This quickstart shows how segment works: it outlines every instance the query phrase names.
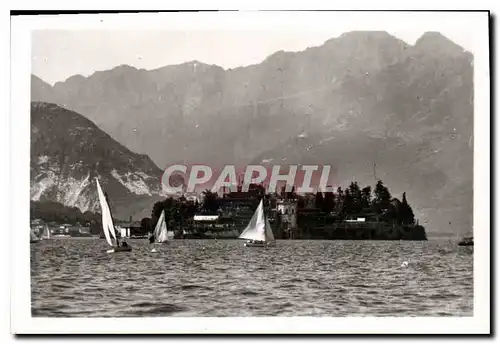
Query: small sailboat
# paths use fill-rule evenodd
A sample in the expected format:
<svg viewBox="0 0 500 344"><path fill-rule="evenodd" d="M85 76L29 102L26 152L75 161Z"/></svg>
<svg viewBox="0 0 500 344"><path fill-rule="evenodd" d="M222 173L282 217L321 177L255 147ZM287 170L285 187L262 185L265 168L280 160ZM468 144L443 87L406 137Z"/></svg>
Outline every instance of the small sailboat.
<svg viewBox="0 0 500 344"><path fill-rule="evenodd" d="M244 246L249 247L268 247L276 245L275 239L268 218L264 215L263 201L261 200L255 212L250 220L248 225L238 238L243 239L248 239Z"/></svg>
<svg viewBox="0 0 500 344"><path fill-rule="evenodd" d="M34 232L30 227L30 243L38 243L40 240L35 234Z"/></svg>
<svg viewBox="0 0 500 344"><path fill-rule="evenodd" d="M165 219L165 213L163 209L160 216L158 220L153 233L151 237L152 239L152 243L158 243L163 244L168 243L169 239L169 236ZM154 247L151 252L155 253L157 251Z"/></svg>
<svg viewBox="0 0 500 344"><path fill-rule="evenodd" d="M96 178L97 189L98 191L98 196L100 204L102 216L102 222L103 232L108 245L113 248L107 251L107 253L124 252L128 252L132 250L131 246L127 244L123 246L118 246L118 241L116 235L110 210L104 194L99 183L98 179ZM114 238L114 244L111 239L111 235Z"/></svg>
<svg viewBox="0 0 500 344"><path fill-rule="evenodd" d="M154 231L153 234L156 243L167 243L169 239L167 227L165 219L165 213L163 209Z"/></svg>
<svg viewBox="0 0 500 344"><path fill-rule="evenodd" d="M460 246L474 246L474 242L473 237L465 237L457 244Z"/></svg>
<svg viewBox="0 0 500 344"><path fill-rule="evenodd" d="M41 236L41 240L47 240L51 238L51 235L50 230L47 224L45 224L44 229Z"/></svg>

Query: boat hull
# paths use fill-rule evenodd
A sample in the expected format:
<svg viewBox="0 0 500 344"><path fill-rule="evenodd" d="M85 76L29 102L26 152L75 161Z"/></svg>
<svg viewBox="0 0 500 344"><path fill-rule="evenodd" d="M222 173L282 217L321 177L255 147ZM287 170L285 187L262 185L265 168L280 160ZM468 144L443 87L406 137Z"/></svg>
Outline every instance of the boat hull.
<svg viewBox="0 0 500 344"><path fill-rule="evenodd" d="M272 242L247 242L243 245L246 247L272 247L276 246L276 244L273 240Z"/></svg>
<svg viewBox="0 0 500 344"><path fill-rule="evenodd" d="M107 253L115 253L124 252L128 252L132 251L132 247L130 246L126 247L116 247L107 251Z"/></svg>
<svg viewBox="0 0 500 344"><path fill-rule="evenodd" d="M148 240L149 243L152 244L169 244L167 243L171 240L166 239L168 240L162 241L156 241L154 240L150 237Z"/></svg>
<svg viewBox="0 0 500 344"><path fill-rule="evenodd" d="M467 237L463 239L458 243L458 246L473 246L474 244L473 237Z"/></svg>

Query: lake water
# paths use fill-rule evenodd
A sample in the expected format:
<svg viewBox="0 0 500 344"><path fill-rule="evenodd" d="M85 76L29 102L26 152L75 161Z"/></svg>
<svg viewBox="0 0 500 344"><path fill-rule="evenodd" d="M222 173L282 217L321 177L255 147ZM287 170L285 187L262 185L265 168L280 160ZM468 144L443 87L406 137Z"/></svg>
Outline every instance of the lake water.
<svg viewBox="0 0 500 344"><path fill-rule="evenodd" d="M303 315L328 316L473 316L473 247L458 247L456 242L445 240L432 240L425 242L385 241L278 241L275 248L245 248L240 240L175 240L165 245L157 245L158 253L151 253L151 246L144 240L129 240L134 250L130 253L107 254L106 241L92 238L76 239L57 239L31 244L32 316L55 317L217 316L296 316ZM409 263L407 267L400 266L405 260Z"/></svg>

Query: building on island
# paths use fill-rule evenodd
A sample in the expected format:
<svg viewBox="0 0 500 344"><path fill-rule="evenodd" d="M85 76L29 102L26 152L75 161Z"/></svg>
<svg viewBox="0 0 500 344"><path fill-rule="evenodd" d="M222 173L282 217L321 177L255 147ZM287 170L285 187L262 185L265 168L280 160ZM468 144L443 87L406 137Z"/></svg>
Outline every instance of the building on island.
<svg viewBox="0 0 500 344"><path fill-rule="evenodd" d="M118 221L115 223L115 227L122 238L141 237L145 234L143 232L142 234L141 223L138 221L134 221L132 220L132 216L130 216L129 221Z"/></svg>
<svg viewBox="0 0 500 344"><path fill-rule="evenodd" d="M298 207L296 199L282 199L276 201L276 213L279 214L280 222L275 225L279 225L281 230L286 238L293 238L296 236L297 226L297 219Z"/></svg>

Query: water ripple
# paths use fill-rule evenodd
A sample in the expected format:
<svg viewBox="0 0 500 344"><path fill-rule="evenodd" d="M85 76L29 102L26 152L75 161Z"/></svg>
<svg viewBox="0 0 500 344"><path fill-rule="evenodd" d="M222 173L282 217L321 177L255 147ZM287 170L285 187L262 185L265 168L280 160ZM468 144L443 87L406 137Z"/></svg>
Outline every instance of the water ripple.
<svg viewBox="0 0 500 344"><path fill-rule="evenodd" d="M473 312L473 256L471 250L463 250L450 241L407 242L361 241L278 241L278 248L260 249L244 248L241 241L177 240L158 248L159 253L151 254L150 247L145 241L131 240L134 250L131 254L106 255L106 243L102 240L82 238L44 241L31 246L32 316L45 317L219 316L459 316L471 316ZM408 267L400 267L403 261L409 261Z"/></svg>

